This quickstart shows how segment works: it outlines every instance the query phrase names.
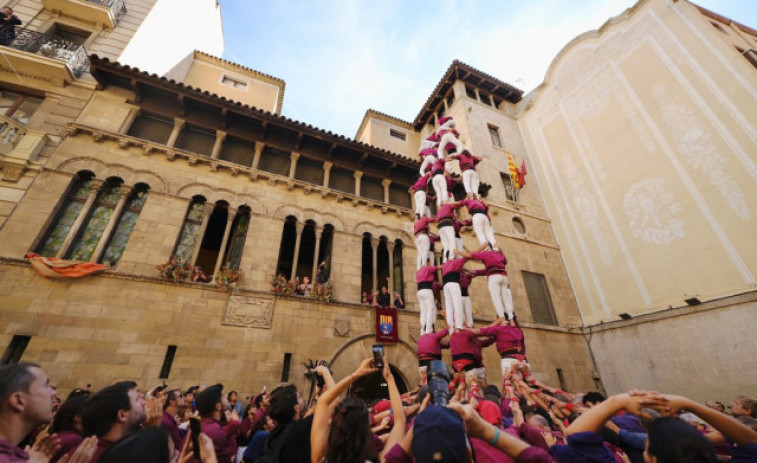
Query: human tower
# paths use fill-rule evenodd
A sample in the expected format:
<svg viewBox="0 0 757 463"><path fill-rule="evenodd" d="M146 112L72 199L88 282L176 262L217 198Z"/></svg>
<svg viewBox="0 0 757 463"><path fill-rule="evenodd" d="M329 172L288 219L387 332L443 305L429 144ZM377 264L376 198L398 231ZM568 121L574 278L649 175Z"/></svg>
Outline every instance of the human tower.
<svg viewBox="0 0 757 463"><path fill-rule="evenodd" d="M419 152L421 158L420 177L412 187L415 205L415 221L414 230L417 253L417 295L420 306L420 337L418 341L419 369L423 383L431 361L440 360L442 347L450 347L453 368L457 373L467 372L479 378L479 383L485 384L485 372L480 349L495 342L501 361L502 375L507 381L512 373L519 372L526 378L530 369L526 359L523 333L517 325L506 270L507 261L503 252L497 245L488 211L489 207L479 194L479 177L475 166L483 159L473 155L462 145L452 117L444 117L439 120L439 129L422 142ZM491 326L473 329L472 303L468 292L472 278L486 276L491 299L498 318ZM471 253L463 248L460 231L463 226L472 226L480 247ZM444 294L446 328L436 332L435 325L437 310L435 293ZM456 201L450 192L455 182L463 182L466 195L464 200ZM450 163L457 159L461 173L461 180L451 177ZM442 249L440 261L435 261L433 246L436 241L441 241ZM458 221L457 211L465 206L471 219ZM465 267L469 260L479 261L484 267L474 270ZM429 204L436 201L436 215L432 216ZM437 234L432 233L430 224L435 224ZM442 285L436 280L440 270ZM449 333L450 341L442 341Z"/></svg>
<svg viewBox="0 0 757 463"><path fill-rule="evenodd" d="M505 255L497 245L488 211L489 207L479 194L479 177L475 166L483 159L473 155L461 143L452 117L447 116L439 119L439 129L422 142L419 151L421 159L420 178L412 187L415 205L415 221L414 230L417 253L417 268L416 279L420 309L421 335L435 331L436 307L434 289L440 289L436 279L437 272L441 270L447 327L451 334L466 327L473 328L472 306L468 291L472 278L486 275L492 301L498 317L509 320L515 317L513 308L512 295L507 280ZM452 178L450 165L453 160L458 160L466 196L464 200L456 201L450 191L457 179ZM465 251L459 233L463 226L472 226L481 247L472 252ZM484 269L472 270L464 267L469 259L484 263ZM441 241L442 251L441 258L437 265L433 250L436 241ZM459 222L457 211L463 206L469 211L470 219ZM436 201L437 214L432 216L429 204ZM437 234L431 232L431 224L436 224Z"/></svg>

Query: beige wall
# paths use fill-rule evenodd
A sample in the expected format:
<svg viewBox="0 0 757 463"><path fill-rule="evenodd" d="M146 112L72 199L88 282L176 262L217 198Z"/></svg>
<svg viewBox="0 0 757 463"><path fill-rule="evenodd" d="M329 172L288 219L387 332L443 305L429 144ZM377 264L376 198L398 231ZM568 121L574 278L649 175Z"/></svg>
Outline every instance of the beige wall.
<svg viewBox="0 0 757 463"><path fill-rule="evenodd" d="M158 376L168 345L178 346L168 384L185 388L193 384L223 382L228 389L236 389L243 396L255 394L264 384L270 386L279 382L285 353L292 353L290 380L307 389L302 364L310 359L332 361L335 377L340 378L352 372L360 360L369 357L374 338L374 312L360 305L316 304L301 298L284 298L272 300L267 292L246 292L237 297L199 284L171 284L155 278L147 279L123 273L92 277L75 281L54 281L40 277L24 262L2 259L0 272L5 290L0 297L0 345L8 345L13 334L24 334L32 337L23 357L25 361L39 362L62 393L89 383L96 389L118 380L134 379L145 389L160 383ZM556 368L562 368L568 387L576 389L591 389L590 362L584 341L577 334L526 328L526 336L535 377L557 384ZM416 347L417 312L400 312L399 323L400 343L387 347L389 361L401 370L407 385L411 388L418 383ZM272 302L268 328L259 320L235 319L229 315L230 300L236 298ZM496 350L488 348L485 360L491 381L498 385L501 380ZM548 346L565 346L558 353Z"/></svg>
<svg viewBox="0 0 757 463"><path fill-rule="evenodd" d="M695 307L669 310L659 314L645 316L630 323L615 323L594 329L591 344L605 388L610 393L619 393L632 388L651 389L685 395L700 401L719 400L725 403L737 395L754 396L757 382L757 345L754 334L757 305L757 293L750 293L704 304Z"/></svg>
<svg viewBox="0 0 757 463"><path fill-rule="evenodd" d="M420 144L419 134L411 128L405 125L393 122L387 118L369 111L365 116L364 125L361 132L357 134L356 140L369 145L381 148L414 160L418 160L418 151ZM395 130L407 136L404 141L390 135L390 130Z"/></svg>
<svg viewBox="0 0 757 463"><path fill-rule="evenodd" d="M280 101L283 97L284 85L283 81L276 82L271 78L250 70L234 65L228 65L223 61L219 59L217 63L212 63L214 59L196 56L183 80L184 84L205 90L238 102L255 107L259 109L276 113L280 112ZM240 89L222 83L224 75L246 84L246 88Z"/></svg>
<svg viewBox="0 0 757 463"><path fill-rule="evenodd" d="M542 86L529 96L521 116L521 126L547 203L585 323L591 324L617 319L619 313L639 314L683 304L684 298L697 297L704 301L754 288L757 257L751 231L757 209L757 140L754 122L757 118L757 71L717 36L718 32L688 3L650 0L640 2L631 13L613 19L599 32L589 32L572 41L555 59Z"/></svg>

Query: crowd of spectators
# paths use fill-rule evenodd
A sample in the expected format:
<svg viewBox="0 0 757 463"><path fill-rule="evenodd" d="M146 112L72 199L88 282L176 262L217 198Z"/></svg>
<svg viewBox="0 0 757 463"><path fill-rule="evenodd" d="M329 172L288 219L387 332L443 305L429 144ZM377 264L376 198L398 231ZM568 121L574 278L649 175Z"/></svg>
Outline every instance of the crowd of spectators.
<svg viewBox="0 0 757 463"><path fill-rule="evenodd" d="M42 367L28 363L0 366L0 463L25 461L75 463L150 462L283 462L343 463L367 462L635 462L712 462L728 458L733 462L757 462L757 400L738 395L727 408L720 402L699 403L685 397L646 391L632 391L606 398L598 392L568 392L549 386L516 370L499 386L487 384L485 375L462 372L448 384L432 374L415 390L401 395L385 356L382 369L375 368L374 359L364 360L353 373L336 381L327 367L319 364L311 376L318 381L317 392L308 404L296 386L286 383L242 401L235 390L226 392L222 384L180 390L161 385L143 394L134 381L121 381L94 392L88 389L74 389L59 406L55 404L56 390ZM349 393L355 380L380 371L390 398L367 402Z"/></svg>

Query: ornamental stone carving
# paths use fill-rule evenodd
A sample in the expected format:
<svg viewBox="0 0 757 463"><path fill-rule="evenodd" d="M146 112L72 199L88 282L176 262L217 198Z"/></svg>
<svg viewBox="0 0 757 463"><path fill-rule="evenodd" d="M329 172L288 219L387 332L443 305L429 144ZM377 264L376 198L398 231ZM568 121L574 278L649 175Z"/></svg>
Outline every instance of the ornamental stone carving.
<svg viewBox="0 0 757 463"><path fill-rule="evenodd" d="M274 300L272 296L239 296L231 295L222 321L222 325L270 329L272 322Z"/></svg>
<svg viewBox="0 0 757 463"><path fill-rule="evenodd" d="M336 319L334 322L334 334L339 337L349 337L351 330L351 324L349 320L345 319Z"/></svg>

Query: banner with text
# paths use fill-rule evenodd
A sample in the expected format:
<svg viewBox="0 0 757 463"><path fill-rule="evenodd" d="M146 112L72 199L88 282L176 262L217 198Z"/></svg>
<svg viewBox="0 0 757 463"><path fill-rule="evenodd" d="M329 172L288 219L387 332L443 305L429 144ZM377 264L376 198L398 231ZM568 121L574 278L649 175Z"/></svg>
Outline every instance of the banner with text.
<svg viewBox="0 0 757 463"><path fill-rule="evenodd" d="M398 329L397 322L398 318L396 309L388 308L376 307L376 341L390 343L398 342Z"/></svg>

